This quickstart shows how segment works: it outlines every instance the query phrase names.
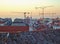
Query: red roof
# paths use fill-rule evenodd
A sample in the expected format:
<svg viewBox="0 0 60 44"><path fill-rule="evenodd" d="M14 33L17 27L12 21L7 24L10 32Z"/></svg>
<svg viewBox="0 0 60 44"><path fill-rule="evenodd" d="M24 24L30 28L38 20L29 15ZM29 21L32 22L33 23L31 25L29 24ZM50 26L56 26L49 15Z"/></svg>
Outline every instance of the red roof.
<svg viewBox="0 0 60 44"><path fill-rule="evenodd" d="M8 32L13 33L16 32L14 33L19 32L29 31L29 26L0 26L0 32Z"/></svg>

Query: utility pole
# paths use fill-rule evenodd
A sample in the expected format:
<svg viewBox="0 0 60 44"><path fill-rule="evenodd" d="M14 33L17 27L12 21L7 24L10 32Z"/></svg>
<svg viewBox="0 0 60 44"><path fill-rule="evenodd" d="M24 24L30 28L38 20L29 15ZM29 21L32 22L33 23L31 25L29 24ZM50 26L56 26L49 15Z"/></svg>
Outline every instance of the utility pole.
<svg viewBox="0 0 60 44"><path fill-rule="evenodd" d="M39 9L40 8L42 9L42 15L43 19L44 17L45 13L44 15L45 10L44 12L45 8L51 7L53 6L43 6L45 7L35 7L35 9Z"/></svg>

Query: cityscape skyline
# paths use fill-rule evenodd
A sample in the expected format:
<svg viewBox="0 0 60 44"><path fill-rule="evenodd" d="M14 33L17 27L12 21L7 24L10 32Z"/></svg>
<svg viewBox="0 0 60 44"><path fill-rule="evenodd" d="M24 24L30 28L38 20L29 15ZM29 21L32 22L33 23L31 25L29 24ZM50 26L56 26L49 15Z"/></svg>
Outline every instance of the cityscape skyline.
<svg viewBox="0 0 60 44"><path fill-rule="evenodd" d="M16 18L14 17L23 18L24 16L24 14L22 13L18 13L14 14L16 13L10 13L13 12L30 12L31 13L32 11L32 16L31 14L27 15L29 14L25 14L28 16L37 17L38 18L40 14L40 16L43 15L39 13L42 13L42 9L35 9L35 7L39 7L50 6L52 5L54 7L49 7L44 10L44 13L50 13L51 16L50 17L53 16L53 17L57 16L55 15L60 16L60 7L59 3L60 5L60 0L0 0L0 17L7 17ZM49 17L49 16L48 14L45 14L45 17ZM57 13L53 15L51 13Z"/></svg>

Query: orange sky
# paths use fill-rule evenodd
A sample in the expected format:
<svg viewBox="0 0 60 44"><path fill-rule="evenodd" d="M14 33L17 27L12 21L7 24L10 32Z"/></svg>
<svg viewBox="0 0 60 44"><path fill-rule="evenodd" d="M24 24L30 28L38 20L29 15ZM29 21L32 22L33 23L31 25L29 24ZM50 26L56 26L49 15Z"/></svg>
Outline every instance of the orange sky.
<svg viewBox="0 0 60 44"><path fill-rule="evenodd" d="M60 5L60 0L0 0L0 17L9 17L13 18L18 17L22 18L23 17L23 13L18 14L12 13L10 12L22 12L27 11L32 12L32 16L36 17L37 16L38 17L40 12L41 13L42 13L42 9L37 9L36 11L35 7L40 7L47 6L51 6L52 5L54 7L48 7L45 9L45 13L58 13L55 15L60 14L60 7L59 3ZM21 14L22 14L22 15L21 16ZM30 15L31 15L31 14L30 13Z"/></svg>

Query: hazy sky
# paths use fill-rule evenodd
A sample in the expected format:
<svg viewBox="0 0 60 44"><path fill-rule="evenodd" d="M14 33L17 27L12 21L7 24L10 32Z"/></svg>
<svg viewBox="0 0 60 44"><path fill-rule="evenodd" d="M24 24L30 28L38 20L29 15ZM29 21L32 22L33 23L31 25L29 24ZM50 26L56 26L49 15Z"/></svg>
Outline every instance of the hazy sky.
<svg viewBox="0 0 60 44"><path fill-rule="evenodd" d="M36 11L35 7L40 7L47 6L51 6L53 7L48 7L45 9L45 13L57 13L59 17L60 11L60 0L0 0L0 17L13 17L11 18L17 17L21 17L22 18L23 17L23 13L16 13L18 14L14 13L10 13L13 12L22 12L27 11L32 12L32 16L35 16L35 17L38 16L40 15L36 15L40 12L41 14L42 10L43 9L37 9ZM48 16L50 15L45 15ZM21 16L21 14L22 14L22 15ZM31 15L31 14L30 13L30 15ZM34 14L35 15L33 15L33 14Z"/></svg>

